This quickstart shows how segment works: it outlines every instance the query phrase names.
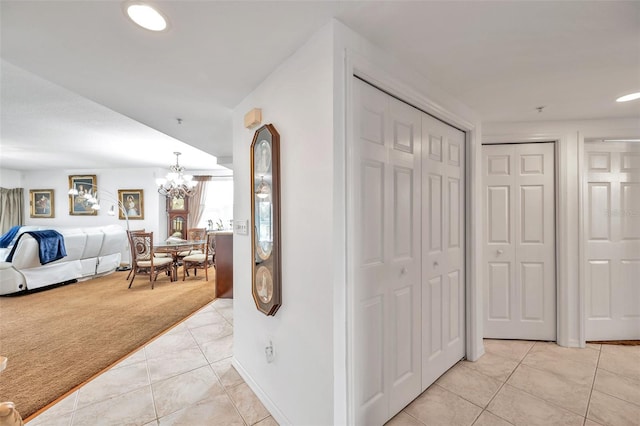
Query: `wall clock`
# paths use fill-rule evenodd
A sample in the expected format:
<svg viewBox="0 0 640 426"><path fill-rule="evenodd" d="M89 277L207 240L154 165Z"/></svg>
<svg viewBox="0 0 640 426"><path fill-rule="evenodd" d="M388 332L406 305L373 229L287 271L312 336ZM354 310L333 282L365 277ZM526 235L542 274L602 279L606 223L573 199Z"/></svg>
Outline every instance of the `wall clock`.
<svg viewBox="0 0 640 426"><path fill-rule="evenodd" d="M279 170L279 135L273 125L268 124L256 130L251 146L251 199L252 249L253 266L252 271L252 293L257 309L266 315L275 315L281 304L281 273L280 250L280 201Z"/></svg>

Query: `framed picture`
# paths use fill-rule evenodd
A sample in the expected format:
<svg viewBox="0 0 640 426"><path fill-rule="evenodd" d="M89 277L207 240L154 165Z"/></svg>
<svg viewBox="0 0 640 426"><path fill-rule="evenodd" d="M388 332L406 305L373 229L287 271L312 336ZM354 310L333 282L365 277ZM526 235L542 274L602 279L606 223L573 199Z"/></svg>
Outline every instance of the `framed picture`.
<svg viewBox="0 0 640 426"><path fill-rule="evenodd" d="M71 175L69 178L69 188L77 190L77 195L69 195L69 215L97 215L97 211L91 208L91 206L87 201L87 196L94 196L97 188L97 179L96 175Z"/></svg>
<svg viewBox="0 0 640 426"><path fill-rule="evenodd" d="M30 190L30 218L55 218L54 209L54 189L37 189L35 190Z"/></svg>
<svg viewBox="0 0 640 426"><path fill-rule="evenodd" d="M143 189L124 189L122 190L118 190L118 199L122 204L127 213L129 220L144 219L144 208ZM119 219L126 220L122 209L119 209Z"/></svg>
<svg viewBox="0 0 640 426"><path fill-rule="evenodd" d="M253 262L252 275L252 293L257 309L266 315L271 316L275 315L281 304L280 219L279 135L274 126L269 124L257 129L251 147L251 207L252 251Z"/></svg>

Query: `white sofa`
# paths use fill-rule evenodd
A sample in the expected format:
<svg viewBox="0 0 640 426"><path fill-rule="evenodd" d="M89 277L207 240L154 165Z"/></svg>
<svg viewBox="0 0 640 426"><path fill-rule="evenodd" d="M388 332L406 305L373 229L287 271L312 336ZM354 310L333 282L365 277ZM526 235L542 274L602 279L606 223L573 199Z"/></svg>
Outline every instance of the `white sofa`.
<svg viewBox="0 0 640 426"><path fill-rule="evenodd" d="M11 262L4 261L13 247L0 250L0 295L4 295L43 287L76 279L86 279L112 272L120 265L122 252L126 250L126 231L118 225L109 225L86 228L64 228L27 226L21 227L17 236L27 231L52 229L58 231L64 238L67 256L61 259L44 265L40 264L38 242L29 234L23 236L19 239Z"/></svg>

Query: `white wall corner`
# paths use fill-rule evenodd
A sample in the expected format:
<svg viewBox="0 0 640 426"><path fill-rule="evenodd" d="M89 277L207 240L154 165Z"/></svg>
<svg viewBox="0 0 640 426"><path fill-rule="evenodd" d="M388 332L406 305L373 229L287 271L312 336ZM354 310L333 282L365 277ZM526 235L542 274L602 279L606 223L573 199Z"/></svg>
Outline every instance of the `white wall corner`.
<svg viewBox="0 0 640 426"><path fill-rule="evenodd" d="M329 26L325 26L282 63L233 110L234 165L234 220L246 220L251 217L250 172L249 168L250 146L254 131L244 128L244 113L258 104L262 109L262 123L273 123L280 135L282 288L282 306L275 316L267 317L257 312L250 290L252 261L250 235L234 235L234 286L239 290L234 293L234 358L243 370L245 379L252 388L269 400L269 407L280 412L274 417L283 424L323 425L333 423L335 399L334 394L334 354L333 289L330 285L336 275L333 270L335 229L332 220L334 216L333 113L333 40ZM277 355L273 363L265 363L263 338L272 336Z"/></svg>

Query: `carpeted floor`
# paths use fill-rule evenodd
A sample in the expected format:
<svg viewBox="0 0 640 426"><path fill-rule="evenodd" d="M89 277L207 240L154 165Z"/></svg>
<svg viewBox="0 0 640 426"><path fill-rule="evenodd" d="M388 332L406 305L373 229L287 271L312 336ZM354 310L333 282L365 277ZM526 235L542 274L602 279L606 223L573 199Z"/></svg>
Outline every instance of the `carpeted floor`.
<svg viewBox="0 0 640 426"><path fill-rule="evenodd" d="M24 418L30 415L108 367L214 299L215 270L211 267L208 283L201 274L183 281L171 282L166 275L160 275L152 291L147 275L137 277L131 289L127 289L126 272L117 272L104 277L19 296L0 297L0 354L9 358L6 370L0 374L0 401L13 401Z"/></svg>

